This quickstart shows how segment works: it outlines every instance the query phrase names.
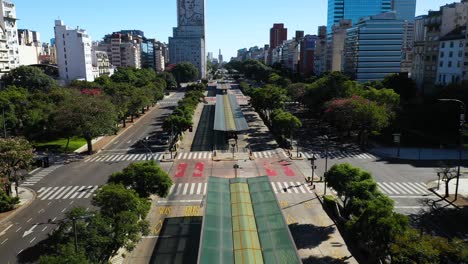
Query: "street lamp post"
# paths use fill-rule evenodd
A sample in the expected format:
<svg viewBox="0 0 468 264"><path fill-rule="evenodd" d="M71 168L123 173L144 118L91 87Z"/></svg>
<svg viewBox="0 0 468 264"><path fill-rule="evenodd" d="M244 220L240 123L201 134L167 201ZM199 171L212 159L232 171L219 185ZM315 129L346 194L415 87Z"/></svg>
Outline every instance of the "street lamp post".
<svg viewBox="0 0 468 264"><path fill-rule="evenodd" d="M458 159L457 178L456 183L455 198L454 202L455 201L457 200L458 192L459 185L460 171L462 160L463 139L463 128L465 121L465 105L462 101L455 99L438 99L438 101L445 102L453 102L459 104L460 108L459 127L459 142Z"/></svg>
<svg viewBox="0 0 468 264"><path fill-rule="evenodd" d="M240 168L238 164L234 164L233 169L234 167L235 173L235 178L237 178L237 170Z"/></svg>
<svg viewBox="0 0 468 264"><path fill-rule="evenodd" d="M326 134L323 138L325 139L325 165L324 176L327 171L328 169L328 149L329 139L327 135ZM326 183L325 184L326 186Z"/></svg>
<svg viewBox="0 0 468 264"><path fill-rule="evenodd" d="M312 173L311 171L311 179L308 181L312 184L310 185L313 186L314 174L314 172L317 167L315 164L315 161L318 159L314 156L316 155L314 153L311 158L307 159L311 162Z"/></svg>

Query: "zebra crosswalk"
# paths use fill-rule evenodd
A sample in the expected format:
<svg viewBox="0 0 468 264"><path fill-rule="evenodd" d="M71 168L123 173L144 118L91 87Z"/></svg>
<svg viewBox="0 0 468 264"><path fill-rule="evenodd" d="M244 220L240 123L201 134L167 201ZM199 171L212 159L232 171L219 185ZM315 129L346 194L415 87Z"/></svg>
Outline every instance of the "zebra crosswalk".
<svg viewBox="0 0 468 264"><path fill-rule="evenodd" d="M45 177L54 171L58 168L62 166L63 165L53 165L55 166L51 166L38 171L37 173L33 173L31 177L27 177L25 181L22 184L21 182L21 186L33 186Z"/></svg>
<svg viewBox="0 0 468 264"><path fill-rule="evenodd" d="M158 104L161 105L175 105L179 103L177 102L181 99L164 99L166 100L159 101Z"/></svg>
<svg viewBox="0 0 468 264"><path fill-rule="evenodd" d="M328 159L342 159L346 158L361 159L375 160L378 158L377 157L369 153L354 151L343 152L339 151L333 151L328 153L324 152L317 152L313 153L305 152L299 152L306 158L310 158L314 155L318 158L326 158L328 155Z"/></svg>
<svg viewBox="0 0 468 264"><path fill-rule="evenodd" d="M152 160L159 160L163 158L164 154L165 153L153 153L153 155L146 153L140 154L142 153L138 154L110 154L98 155L90 158L84 161L85 163L88 162L110 162L129 161L133 161Z"/></svg>
<svg viewBox="0 0 468 264"><path fill-rule="evenodd" d="M178 153L178 156L177 154L176 159L181 160L189 160L196 159L194 160L205 159L212 159L213 152L187 152L185 153Z"/></svg>
<svg viewBox="0 0 468 264"><path fill-rule="evenodd" d="M77 199L87 199L91 197L98 188L100 186L94 185L88 186L73 186L51 187L43 187L38 190L38 194L37 198L41 200L54 200Z"/></svg>
<svg viewBox="0 0 468 264"><path fill-rule="evenodd" d="M110 162L131 161L159 160L166 158L170 158L170 154L164 153L153 153L153 155L146 153L140 153L138 154L104 154L95 156L88 159L84 161L85 163L90 162ZM212 159L212 152L188 152L184 153L182 152L177 154L175 158L177 160L195 160Z"/></svg>
<svg viewBox="0 0 468 264"><path fill-rule="evenodd" d="M253 156L258 159L261 158L272 158L277 157L278 152L275 150L271 150L271 151L253 152ZM285 151L280 151L279 154L281 158L283 158L287 157L286 153L283 152Z"/></svg>
<svg viewBox="0 0 468 264"><path fill-rule="evenodd" d="M378 186L380 191L387 195L406 196L410 195L419 196L423 195L432 194L431 193L427 188L426 184L421 182L378 182Z"/></svg>
<svg viewBox="0 0 468 264"><path fill-rule="evenodd" d="M170 189L168 197L183 196L193 196L199 195L203 196L206 195L207 189L207 183L176 183ZM294 194L309 194L314 193L307 184L303 182L272 182L270 183L275 194L287 194L285 193Z"/></svg>

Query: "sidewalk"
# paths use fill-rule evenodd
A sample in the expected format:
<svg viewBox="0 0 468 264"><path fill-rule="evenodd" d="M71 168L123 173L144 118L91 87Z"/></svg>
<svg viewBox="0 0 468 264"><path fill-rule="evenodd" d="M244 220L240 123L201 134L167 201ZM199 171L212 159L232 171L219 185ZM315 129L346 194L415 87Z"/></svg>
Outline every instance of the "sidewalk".
<svg viewBox="0 0 468 264"><path fill-rule="evenodd" d="M457 200L453 203L458 206L462 206L463 207L468 206L468 178L462 176L459 180L458 195ZM445 190L446 186L444 181L440 181L440 187L438 188L438 179L427 184L428 188L441 197L445 197ZM449 196L446 201L453 201L455 197L456 184L457 180L453 178L449 183Z"/></svg>
<svg viewBox="0 0 468 264"><path fill-rule="evenodd" d="M459 160L459 153L458 149L446 149L424 148L401 148L399 157L398 155L398 149L395 147L376 147L368 150L370 153L380 157L401 159L408 160ZM462 160L468 160L468 150L462 150Z"/></svg>
<svg viewBox="0 0 468 264"><path fill-rule="evenodd" d="M13 210L8 212L2 213L0 213L0 225L5 222L7 221L15 215L25 209L36 197L36 193L30 189L28 188L22 187L18 187L18 196L20 200L19 204L15 206L17 208ZM15 189L13 186L12 191L13 195L16 195Z"/></svg>

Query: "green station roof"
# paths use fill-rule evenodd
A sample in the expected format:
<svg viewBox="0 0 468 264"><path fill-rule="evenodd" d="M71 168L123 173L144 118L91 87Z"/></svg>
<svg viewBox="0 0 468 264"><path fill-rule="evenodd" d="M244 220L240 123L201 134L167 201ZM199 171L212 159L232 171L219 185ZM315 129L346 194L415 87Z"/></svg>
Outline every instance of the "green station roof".
<svg viewBox="0 0 468 264"><path fill-rule="evenodd" d="M295 245L270 184L269 179L266 177L229 179L210 177L208 183L208 188L204 219L203 218L202 234L199 255L199 263L204 264L213 263L236 264L252 263L257 264L266 263L270 264L295 263L301 263L297 253Z"/></svg>
<svg viewBox="0 0 468 264"><path fill-rule="evenodd" d="M250 129L247 123L243 114L242 110L237 101L237 96L232 94L227 94L223 95L216 95L216 108L215 115L214 130L219 131L236 132Z"/></svg>

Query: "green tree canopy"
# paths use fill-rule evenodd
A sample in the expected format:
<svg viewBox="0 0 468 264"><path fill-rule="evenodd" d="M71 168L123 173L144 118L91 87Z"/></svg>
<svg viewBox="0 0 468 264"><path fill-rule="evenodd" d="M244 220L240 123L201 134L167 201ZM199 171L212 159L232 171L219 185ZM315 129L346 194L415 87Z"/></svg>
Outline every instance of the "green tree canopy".
<svg viewBox="0 0 468 264"><path fill-rule="evenodd" d="M181 83L185 83L194 81L198 79L199 75L198 69L191 63L187 62L183 62L179 63L173 68L171 72L174 77L179 84Z"/></svg>
<svg viewBox="0 0 468 264"><path fill-rule="evenodd" d="M26 139L20 138L2 138L0 141L0 177L2 180L2 186L6 194L10 196L11 194L11 182L16 182L15 187L17 188L19 185L19 179L18 172L21 170L27 170L30 166L33 159L33 150L32 146ZM18 190L16 188L16 194L18 195Z"/></svg>
<svg viewBox="0 0 468 264"><path fill-rule="evenodd" d="M118 172L111 175L109 179L109 183L123 184L125 187L130 188L136 191L140 197L147 198L154 193L160 197L165 197L168 195L170 188L173 184L171 179L167 173L154 163L154 161L147 162L134 163L125 168L122 172Z"/></svg>
<svg viewBox="0 0 468 264"><path fill-rule="evenodd" d="M3 81L6 87L12 85L25 88L32 92L33 91L48 91L57 85L54 79L45 74L42 70L36 67L30 66L21 66L12 70L7 74L2 77L2 81Z"/></svg>
<svg viewBox="0 0 468 264"><path fill-rule="evenodd" d="M67 137L77 136L81 136L87 141L88 149L88 153L92 153L92 139L100 136L109 135L115 133L117 128L116 126L117 116L115 106L108 100L104 97L100 96L97 97L79 94L75 94L75 95L62 102L58 107L54 115L54 120L58 130L62 129L70 133Z"/></svg>

